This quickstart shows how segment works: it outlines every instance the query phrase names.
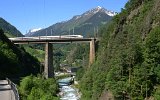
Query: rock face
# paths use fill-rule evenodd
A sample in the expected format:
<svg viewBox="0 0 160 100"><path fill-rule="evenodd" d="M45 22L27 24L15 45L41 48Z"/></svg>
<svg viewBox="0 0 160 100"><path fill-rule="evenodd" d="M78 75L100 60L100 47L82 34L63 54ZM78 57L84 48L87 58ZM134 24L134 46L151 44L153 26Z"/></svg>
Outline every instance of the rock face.
<svg viewBox="0 0 160 100"><path fill-rule="evenodd" d="M112 93L108 91L104 91L106 92L103 92L99 99L100 100L114 100L114 97Z"/></svg>

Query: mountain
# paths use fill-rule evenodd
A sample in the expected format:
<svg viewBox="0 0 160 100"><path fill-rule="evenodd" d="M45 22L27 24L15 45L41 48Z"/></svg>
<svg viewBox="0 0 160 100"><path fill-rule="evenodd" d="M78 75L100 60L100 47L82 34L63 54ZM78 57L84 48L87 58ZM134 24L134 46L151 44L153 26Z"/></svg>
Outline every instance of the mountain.
<svg viewBox="0 0 160 100"><path fill-rule="evenodd" d="M42 28L38 28L34 29L30 29L29 31L26 35L28 34L29 36L34 34L36 32L42 30Z"/></svg>
<svg viewBox="0 0 160 100"><path fill-rule="evenodd" d="M86 36L88 34L92 34L92 35L97 31L100 26L105 24L109 22L112 18L112 17L116 15L118 13L112 12L114 11L109 11L104 8L97 6L99 7L97 7L86 12L81 15L77 15L75 16L71 19L67 21L60 22L52 25L45 29L40 30L35 32L31 32L31 31L25 35L28 36L36 36L47 35L45 34L49 35L53 35L68 34L80 34Z"/></svg>
<svg viewBox="0 0 160 100"><path fill-rule="evenodd" d="M0 28L6 33L10 34L14 36L23 36L21 32L18 30L16 30L18 29L6 21L2 18L0 16Z"/></svg>
<svg viewBox="0 0 160 100"><path fill-rule="evenodd" d="M102 35L99 46L95 63L86 70L87 71L83 70L82 73L84 73L82 78L80 81L80 90L82 94L81 100L160 100L160 0L128 0L128 2L119 14L114 17L111 22L107 25L103 26L102 30L99 31Z"/></svg>

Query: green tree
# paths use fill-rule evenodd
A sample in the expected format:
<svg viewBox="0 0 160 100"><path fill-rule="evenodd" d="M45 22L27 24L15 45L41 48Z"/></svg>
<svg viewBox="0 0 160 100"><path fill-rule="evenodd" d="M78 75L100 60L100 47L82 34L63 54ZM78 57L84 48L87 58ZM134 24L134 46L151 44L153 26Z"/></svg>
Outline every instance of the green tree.
<svg viewBox="0 0 160 100"><path fill-rule="evenodd" d="M48 79L43 79L45 78L38 76L40 77L36 77L32 75L29 76L25 77L24 77L21 82L20 85L19 89L22 100L52 100L54 97L54 100L58 100L58 97L56 95L58 91L58 86L55 80L50 78Z"/></svg>

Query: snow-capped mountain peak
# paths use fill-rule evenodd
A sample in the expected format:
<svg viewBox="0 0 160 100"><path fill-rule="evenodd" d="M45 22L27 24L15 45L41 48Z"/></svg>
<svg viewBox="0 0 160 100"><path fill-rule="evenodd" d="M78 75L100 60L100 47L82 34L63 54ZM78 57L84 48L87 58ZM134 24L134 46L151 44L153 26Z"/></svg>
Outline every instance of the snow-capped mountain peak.
<svg viewBox="0 0 160 100"><path fill-rule="evenodd" d="M67 34L71 32L72 31L68 31L74 27L75 27L74 30L75 32L75 29L77 33L81 33L85 34L91 30L94 30L92 29L94 26L98 26L106 23L113 18L111 17L115 15L118 13L111 11L110 11L100 6L98 6L94 8L87 11L80 15L76 15L74 16L70 19L65 21L59 22L56 23L51 26L47 27L49 28L44 29L40 28L36 29L32 29L24 36L36 36L45 35L46 31L47 30L51 30L52 28L53 32L52 35L55 34L53 35L62 34ZM51 32L48 32L48 35L51 35ZM89 29L86 29L87 28Z"/></svg>
<svg viewBox="0 0 160 100"><path fill-rule="evenodd" d="M37 28L33 29L30 29L28 33L24 35L26 36L30 36L34 34L34 33L43 29L44 28Z"/></svg>
<svg viewBox="0 0 160 100"><path fill-rule="evenodd" d="M31 29L30 32L35 32L41 30L43 28L39 28L35 29Z"/></svg>
<svg viewBox="0 0 160 100"><path fill-rule="evenodd" d="M99 6L97 8L101 9L103 7Z"/></svg>
<svg viewBox="0 0 160 100"><path fill-rule="evenodd" d="M117 12L109 11L105 11L106 14L110 16L114 16L118 14Z"/></svg>
<svg viewBox="0 0 160 100"><path fill-rule="evenodd" d="M98 12L104 12L108 15L111 16L115 16L117 13L113 11L108 10L100 6L97 6L97 7L90 10L84 13L83 15L89 15L96 14Z"/></svg>

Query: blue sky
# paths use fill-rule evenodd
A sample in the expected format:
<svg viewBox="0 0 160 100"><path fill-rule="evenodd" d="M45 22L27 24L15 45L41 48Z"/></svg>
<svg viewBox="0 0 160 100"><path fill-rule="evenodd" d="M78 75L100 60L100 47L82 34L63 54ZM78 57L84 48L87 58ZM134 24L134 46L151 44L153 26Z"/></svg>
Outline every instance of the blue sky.
<svg viewBox="0 0 160 100"><path fill-rule="evenodd" d="M13 25L24 34L30 29L39 28L44 28L56 23L57 22L68 20L74 16L75 15L79 15L89 10L98 6L100 6L113 11L120 12L123 7L128 0L1 0L0 13L0 17L4 18L6 20Z"/></svg>

